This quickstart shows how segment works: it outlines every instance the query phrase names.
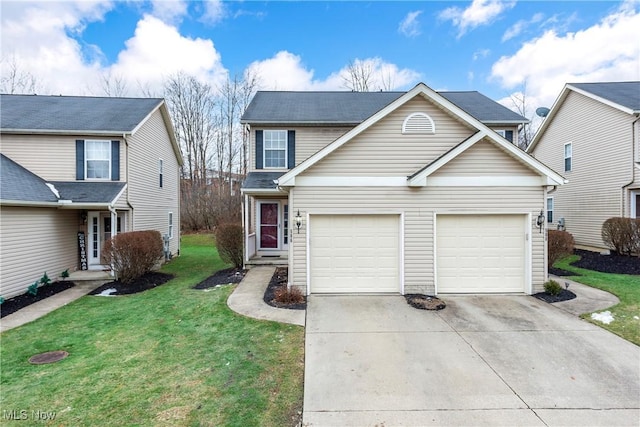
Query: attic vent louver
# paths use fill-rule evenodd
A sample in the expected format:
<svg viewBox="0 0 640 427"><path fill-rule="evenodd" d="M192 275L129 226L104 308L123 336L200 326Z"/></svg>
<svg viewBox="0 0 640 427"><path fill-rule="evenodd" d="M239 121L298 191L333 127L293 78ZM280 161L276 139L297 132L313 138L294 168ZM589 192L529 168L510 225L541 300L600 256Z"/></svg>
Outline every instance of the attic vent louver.
<svg viewBox="0 0 640 427"><path fill-rule="evenodd" d="M411 114L407 116L403 123L402 128L402 134L435 134L435 124L431 117L425 113L420 112L416 112Z"/></svg>

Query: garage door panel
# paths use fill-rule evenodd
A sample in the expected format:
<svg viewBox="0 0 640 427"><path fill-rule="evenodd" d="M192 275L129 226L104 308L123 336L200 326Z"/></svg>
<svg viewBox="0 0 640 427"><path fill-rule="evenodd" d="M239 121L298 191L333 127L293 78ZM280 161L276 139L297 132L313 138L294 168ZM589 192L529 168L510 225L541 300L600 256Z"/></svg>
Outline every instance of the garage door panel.
<svg viewBox="0 0 640 427"><path fill-rule="evenodd" d="M311 292L317 293L399 292L399 215L310 215L310 270Z"/></svg>
<svg viewBox="0 0 640 427"><path fill-rule="evenodd" d="M441 293L524 292L525 275L525 244L524 235L525 219L523 215L438 215L436 226L437 290Z"/></svg>

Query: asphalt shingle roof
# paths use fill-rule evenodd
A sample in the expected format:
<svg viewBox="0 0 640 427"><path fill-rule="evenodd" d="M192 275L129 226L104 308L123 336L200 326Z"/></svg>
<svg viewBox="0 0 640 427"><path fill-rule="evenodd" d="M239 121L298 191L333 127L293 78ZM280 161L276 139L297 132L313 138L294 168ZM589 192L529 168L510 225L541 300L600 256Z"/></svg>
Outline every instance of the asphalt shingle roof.
<svg viewBox="0 0 640 427"><path fill-rule="evenodd" d="M93 203L104 204L113 202L115 198L125 186L125 182L72 182L52 181L51 183L59 193L62 200L70 200L74 203Z"/></svg>
<svg viewBox="0 0 640 427"><path fill-rule="evenodd" d="M278 123L359 124L404 94L404 92L298 92L276 91L258 91L242 117L242 122L251 123ZM437 92L442 96L475 118L485 123L520 123L528 121L523 117L476 91L465 92Z"/></svg>
<svg viewBox="0 0 640 427"><path fill-rule="evenodd" d="M27 202L56 203L58 200L52 190L46 185L46 181L23 167L4 155L0 154L0 200L22 201Z"/></svg>
<svg viewBox="0 0 640 427"><path fill-rule="evenodd" d="M281 177L285 172L249 172L246 177L243 183L241 188L254 189L275 189L276 185L273 181Z"/></svg>
<svg viewBox="0 0 640 427"><path fill-rule="evenodd" d="M569 85L591 93L594 95L635 111L640 111L640 81L632 82L610 82L588 83L570 83Z"/></svg>
<svg viewBox="0 0 640 427"><path fill-rule="evenodd" d="M1 94L0 99L0 128L4 131L10 130L29 131L71 131L111 133L127 133L133 131L142 121L145 117L163 101L159 98L126 98L104 97L51 96L31 95L15 95Z"/></svg>

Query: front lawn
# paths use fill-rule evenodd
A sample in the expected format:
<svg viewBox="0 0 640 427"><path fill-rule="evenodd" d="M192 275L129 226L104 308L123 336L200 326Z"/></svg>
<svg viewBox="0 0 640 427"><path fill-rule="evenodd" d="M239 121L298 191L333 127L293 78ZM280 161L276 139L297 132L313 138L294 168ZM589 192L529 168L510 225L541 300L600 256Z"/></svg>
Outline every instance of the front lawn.
<svg viewBox="0 0 640 427"><path fill-rule="evenodd" d="M247 426L293 426L302 407L304 332L302 327L254 320L235 314L225 304L234 286L197 290L191 288L216 271L226 267L219 258L210 236L188 235L182 239L182 254L161 270L176 275L175 279L154 289L130 296L108 297L86 296L32 323L1 334L0 407L4 415L27 418L20 425L44 425L37 418L38 411L56 414L50 425ZM27 359L36 353L64 349L70 356L56 364L31 365Z"/></svg>
<svg viewBox="0 0 640 427"><path fill-rule="evenodd" d="M594 271L576 267L570 264L580 259L575 254L555 263L554 267L580 274L582 276L569 276L571 280L610 292L620 298L620 303L608 309L612 314L615 320L608 325L591 319L590 313L582 315L582 317L640 346L640 275L611 274Z"/></svg>

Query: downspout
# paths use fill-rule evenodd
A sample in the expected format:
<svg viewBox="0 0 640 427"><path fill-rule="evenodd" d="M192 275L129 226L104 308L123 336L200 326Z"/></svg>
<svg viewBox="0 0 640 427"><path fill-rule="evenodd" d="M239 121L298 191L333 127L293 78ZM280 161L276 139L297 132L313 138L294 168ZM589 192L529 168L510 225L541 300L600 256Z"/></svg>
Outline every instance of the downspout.
<svg viewBox="0 0 640 427"><path fill-rule="evenodd" d="M627 188L635 182L634 176L635 174L636 152L636 142L635 125L640 119L640 114L636 112L636 119L632 121L631 126L632 155L631 164L632 164L631 171L631 180L627 185L622 186L621 191L621 207L620 212L622 217L624 217L625 211L625 203ZM631 214L631 209L629 212L629 217ZM638 214L636 211L636 217Z"/></svg>
<svg viewBox="0 0 640 427"><path fill-rule="evenodd" d="M126 196L126 201L127 205L130 209L131 214L129 221L131 226L130 230L134 231L134 222L133 207L130 201L129 196L130 192L130 188L128 184L129 182L129 146L128 139L126 133L123 133L123 140L125 144L125 182L127 183Z"/></svg>

